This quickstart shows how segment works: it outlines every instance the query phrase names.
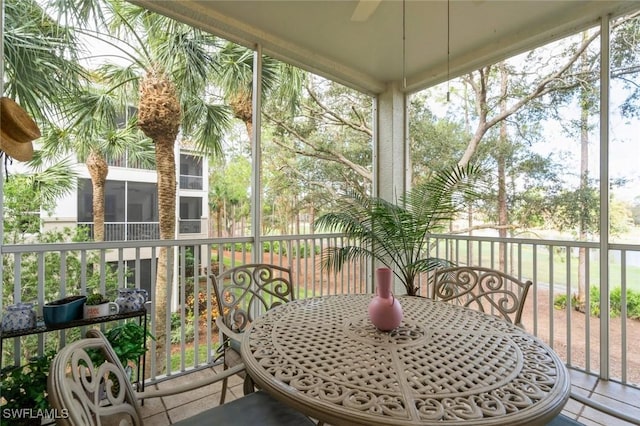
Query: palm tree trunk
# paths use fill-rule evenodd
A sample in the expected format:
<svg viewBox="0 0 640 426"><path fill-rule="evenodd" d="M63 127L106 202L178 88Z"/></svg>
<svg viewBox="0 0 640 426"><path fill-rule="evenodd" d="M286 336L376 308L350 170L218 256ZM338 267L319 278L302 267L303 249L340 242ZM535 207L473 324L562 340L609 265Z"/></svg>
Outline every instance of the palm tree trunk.
<svg viewBox="0 0 640 426"><path fill-rule="evenodd" d="M175 139L171 140L156 140L157 177L158 181L159 225L161 239L175 239L175 226L176 186L174 145ZM155 318L156 322L155 335L157 343L157 357L156 364L158 373L165 368L164 362L165 358L162 350L167 334L166 326L167 310L167 296L171 286L171 282L167 277L171 275L168 269L170 247L161 247L159 251L155 296L156 304Z"/></svg>
<svg viewBox="0 0 640 426"><path fill-rule="evenodd" d="M179 100L175 86L165 74L151 70L140 84L140 95L138 115L138 125L144 133L154 141L156 159L160 239L175 239L176 176L174 148L181 121L181 112ZM161 375L166 367L164 354L167 332L166 326L167 312L167 296L172 283L168 280L169 248L164 247L159 250L155 295L155 314L154 318L156 345L156 372Z"/></svg>
<svg viewBox="0 0 640 426"><path fill-rule="evenodd" d="M105 193L106 178L108 174L108 165L105 159L97 151L91 151L86 161L86 164L91 178L93 194L92 202L93 212L93 221L94 225L93 236L94 241L104 241Z"/></svg>

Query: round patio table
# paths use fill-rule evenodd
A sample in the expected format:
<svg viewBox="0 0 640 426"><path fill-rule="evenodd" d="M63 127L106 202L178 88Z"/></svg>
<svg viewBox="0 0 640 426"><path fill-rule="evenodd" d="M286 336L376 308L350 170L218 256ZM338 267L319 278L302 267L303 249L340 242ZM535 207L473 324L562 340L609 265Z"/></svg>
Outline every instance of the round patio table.
<svg viewBox="0 0 640 426"><path fill-rule="evenodd" d="M399 297L405 316L400 326L391 332L378 331L368 319L367 306L374 295L336 295L294 301L274 308L255 320L244 334L241 350L247 371L260 387L282 401L308 415L333 425L544 425L559 413L569 397L570 382L566 366L550 347L524 330L496 317L443 302L417 297Z"/></svg>

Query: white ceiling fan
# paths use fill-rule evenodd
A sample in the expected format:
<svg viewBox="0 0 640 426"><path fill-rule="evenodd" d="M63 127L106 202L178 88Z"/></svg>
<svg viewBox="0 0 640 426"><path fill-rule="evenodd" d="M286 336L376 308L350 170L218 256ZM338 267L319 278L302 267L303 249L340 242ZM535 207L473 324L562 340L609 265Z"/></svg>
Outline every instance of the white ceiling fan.
<svg viewBox="0 0 640 426"><path fill-rule="evenodd" d="M360 0L357 5L351 17L351 21L358 22L364 22L368 20L376 10L381 2L381 0Z"/></svg>

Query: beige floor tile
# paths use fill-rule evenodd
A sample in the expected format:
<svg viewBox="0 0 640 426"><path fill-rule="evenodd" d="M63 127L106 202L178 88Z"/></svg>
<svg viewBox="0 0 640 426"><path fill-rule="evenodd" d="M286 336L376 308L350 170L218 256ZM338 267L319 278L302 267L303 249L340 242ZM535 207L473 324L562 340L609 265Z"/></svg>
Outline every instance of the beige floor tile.
<svg viewBox="0 0 640 426"><path fill-rule="evenodd" d="M163 403L161 398L151 398L144 400L142 405L141 405L140 409L144 418L153 416L153 415L166 412L166 408Z"/></svg>
<svg viewBox="0 0 640 426"><path fill-rule="evenodd" d="M594 376L577 371L573 369L569 369L571 383L573 387L579 387L588 390L593 390L596 385L598 378Z"/></svg>
<svg viewBox="0 0 640 426"><path fill-rule="evenodd" d="M640 409L640 389L637 389L614 382L602 380L599 380L594 392L596 394L606 396L627 404L634 405ZM640 410L638 416L640 419Z"/></svg>
<svg viewBox="0 0 640 426"><path fill-rule="evenodd" d="M169 410L176 407L186 404L190 402L221 391L222 387L222 382L216 382L216 383L186 392L181 393L165 397L162 397L162 401ZM211 369L207 369L185 375L175 379L165 381L159 384L160 388L171 386L175 386L179 384L192 382L206 377L211 376Z"/></svg>

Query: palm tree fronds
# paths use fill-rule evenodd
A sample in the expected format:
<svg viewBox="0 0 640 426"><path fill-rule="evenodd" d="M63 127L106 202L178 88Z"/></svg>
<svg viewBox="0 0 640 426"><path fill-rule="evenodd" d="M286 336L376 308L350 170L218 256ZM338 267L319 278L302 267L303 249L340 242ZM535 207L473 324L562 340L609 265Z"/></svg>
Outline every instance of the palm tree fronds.
<svg viewBox="0 0 640 426"><path fill-rule="evenodd" d="M353 260L367 258L372 254L365 248L357 246L345 246L341 247L327 247L321 256L321 267L329 271L340 271L345 264Z"/></svg>
<svg viewBox="0 0 640 426"><path fill-rule="evenodd" d="M78 175L73 169L71 160L66 159L50 166L44 170L29 177L33 186L38 190L44 203L52 203L59 198L69 194L75 187L77 181Z"/></svg>
<svg viewBox="0 0 640 426"><path fill-rule="evenodd" d="M341 233L356 244L338 247L330 247L323 252L322 261L324 267L340 270L346 263L357 258L367 258L378 261L394 270L394 274L401 280L408 294L415 296L417 289L414 282L420 273L437 268L450 265L446 260L425 256L428 252L426 238L429 234L440 230L450 221L455 219L469 201L478 196L478 190L481 186L477 178L482 176L482 169L474 165L462 167L458 166L435 173L423 184L402 195L398 204L376 197L371 197L353 192L342 196L336 203L336 211L323 214L315 222L315 227L320 230Z"/></svg>

